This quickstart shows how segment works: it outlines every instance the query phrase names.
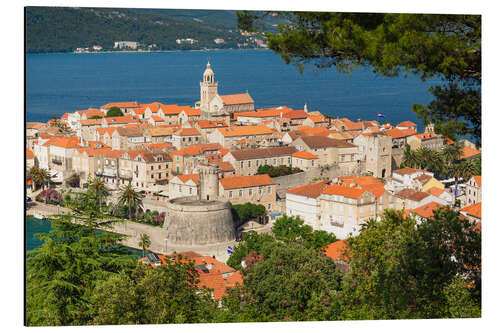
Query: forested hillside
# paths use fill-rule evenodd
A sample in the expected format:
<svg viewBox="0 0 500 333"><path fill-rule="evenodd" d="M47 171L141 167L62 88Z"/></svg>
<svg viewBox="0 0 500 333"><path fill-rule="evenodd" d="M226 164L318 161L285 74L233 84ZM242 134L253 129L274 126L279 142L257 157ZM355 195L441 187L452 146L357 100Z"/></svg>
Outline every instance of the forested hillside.
<svg viewBox="0 0 500 333"><path fill-rule="evenodd" d="M155 50L219 48L237 48L239 43L249 47L255 46L249 38L241 35L237 27L237 19L234 11L147 9L76 8L54 7L26 7L26 49L27 53L50 52L70 52L78 48L84 48L99 45L105 50L113 49L114 41L135 41L140 43L140 48L147 48L152 45ZM193 44L177 44L175 39L192 38L199 41ZM225 42L219 45L213 41L217 38L222 38Z"/></svg>

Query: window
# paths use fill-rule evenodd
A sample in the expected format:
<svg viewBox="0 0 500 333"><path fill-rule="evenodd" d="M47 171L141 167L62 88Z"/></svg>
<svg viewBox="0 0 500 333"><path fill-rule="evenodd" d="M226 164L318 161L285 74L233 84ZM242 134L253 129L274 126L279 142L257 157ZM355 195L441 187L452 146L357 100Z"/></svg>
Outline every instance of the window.
<svg viewBox="0 0 500 333"><path fill-rule="evenodd" d="M154 174L151 174L151 179L154 179Z"/></svg>
<svg viewBox="0 0 500 333"><path fill-rule="evenodd" d="M345 155L341 155L341 161L344 162L345 160Z"/></svg>
<svg viewBox="0 0 500 333"><path fill-rule="evenodd" d="M351 154L351 161L354 161L354 154Z"/></svg>
<svg viewBox="0 0 500 333"><path fill-rule="evenodd" d="M190 187L189 190L189 194L192 194L192 187Z"/></svg>
<svg viewBox="0 0 500 333"><path fill-rule="evenodd" d="M158 177L160 180L162 176L161 175L163 174L159 173L158 176Z"/></svg>
<svg viewBox="0 0 500 333"><path fill-rule="evenodd" d="M258 192L260 196L261 194L262 196L262 188L259 188Z"/></svg>
<svg viewBox="0 0 500 333"><path fill-rule="evenodd" d="M268 204L268 210L272 209L271 208L271 204Z"/></svg>
<svg viewBox="0 0 500 333"><path fill-rule="evenodd" d="M289 157L288 160L288 164L291 164L291 157Z"/></svg>
<svg viewBox="0 0 500 333"><path fill-rule="evenodd" d="M182 188L180 184L178 188L179 192L182 192Z"/></svg>
<svg viewBox="0 0 500 333"><path fill-rule="evenodd" d="M229 198L232 198L232 191L229 191Z"/></svg>
<svg viewBox="0 0 500 333"><path fill-rule="evenodd" d="M272 190L271 186L268 186L268 193L271 193L271 188Z"/></svg>
<svg viewBox="0 0 500 333"><path fill-rule="evenodd" d="M155 169L154 168L154 166L151 166L151 170Z"/></svg>
<svg viewBox="0 0 500 333"><path fill-rule="evenodd" d="M105 164L107 167L108 164L108 160L105 160Z"/></svg>
<svg viewBox="0 0 500 333"><path fill-rule="evenodd" d="M276 165L277 163L276 157L273 161L273 164Z"/></svg>
<svg viewBox="0 0 500 333"><path fill-rule="evenodd" d="M239 190L239 197L242 197L243 195L243 190Z"/></svg>
<svg viewBox="0 0 500 333"><path fill-rule="evenodd" d="M252 196L253 192L253 190L251 189L249 189L249 196Z"/></svg>
<svg viewBox="0 0 500 333"><path fill-rule="evenodd" d="M244 166L244 162L242 160L240 164L241 168L245 167Z"/></svg>
<svg viewBox="0 0 500 333"><path fill-rule="evenodd" d="M251 167L251 161L248 161L248 167Z"/></svg>
<svg viewBox="0 0 500 333"><path fill-rule="evenodd" d="M159 164L158 167L158 169L161 169L161 164Z"/></svg>
<svg viewBox="0 0 500 333"><path fill-rule="evenodd" d="M314 160L312 160L311 163L312 166L314 166Z"/></svg>

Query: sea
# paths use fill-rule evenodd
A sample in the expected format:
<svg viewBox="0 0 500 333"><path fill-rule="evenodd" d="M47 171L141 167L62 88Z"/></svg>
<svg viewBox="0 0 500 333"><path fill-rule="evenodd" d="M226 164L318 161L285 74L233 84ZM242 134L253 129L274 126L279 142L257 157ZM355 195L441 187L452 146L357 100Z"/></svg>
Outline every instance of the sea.
<svg viewBox="0 0 500 333"><path fill-rule="evenodd" d="M308 64L301 74L294 65L288 65L276 54L269 50L214 50L206 51L153 52L59 54L26 54L26 121L47 121L54 115L60 116L66 112L98 107L110 102L135 101L142 103L160 102L166 104L193 105L200 97L200 83L208 59L215 74L219 94L249 93L255 102L256 109L283 105L296 109L303 109L306 103L309 111L315 110L337 117L347 117L354 121L358 119L387 121L395 124L409 119L421 127L421 123L411 110L413 103L427 104L432 98L427 89L432 85L440 82L436 79L422 82L419 77L410 74L389 78L374 74L370 67L360 67L349 74L339 73L334 68L318 69ZM379 112L384 118L377 118Z"/></svg>
<svg viewBox="0 0 500 333"><path fill-rule="evenodd" d="M54 115L60 116L65 113L90 108L97 108L109 102L134 101L142 103L160 102L166 104L193 105L200 97L200 82L208 60L214 72L219 94L249 93L255 102L256 109L283 105L296 109L303 109L306 103L309 111L315 110L337 117L368 120L376 119L395 124L405 120L414 121L422 130L422 124L411 110L413 103L427 104L432 98L427 89L432 85L439 84L438 80L421 81L419 77L410 75L389 78L374 74L370 67L361 67L349 74L339 73L334 68L318 69L309 64L301 73L292 65L288 65L277 55L269 50L216 50L212 51L191 51L142 53L30 54L26 54L26 93L25 108L27 121L47 121ZM26 227L27 251L42 244L34 235L38 233L47 233L50 229L50 222L28 217ZM380 112L384 117L377 117Z"/></svg>

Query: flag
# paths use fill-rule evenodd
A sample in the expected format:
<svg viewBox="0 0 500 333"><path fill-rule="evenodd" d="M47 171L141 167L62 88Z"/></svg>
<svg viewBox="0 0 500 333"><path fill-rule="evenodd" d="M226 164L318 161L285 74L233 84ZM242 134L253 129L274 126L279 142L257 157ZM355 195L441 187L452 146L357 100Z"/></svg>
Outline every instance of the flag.
<svg viewBox="0 0 500 333"><path fill-rule="evenodd" d="M379 113L378 112L377 117L381 118L385 117L383 114Z"/></svg>
<svg viewBox="0 0 500 333"><path fill-rule="evenodd" d="M229 250L233 250L231 246L228 245L227 247Z"/></svg>
<svg viewBox="0 0 500 333"><path fill-rule="evenodd" d="M228 249L227 249L227 253L230 254L234 253L230 250Z"/></svg>

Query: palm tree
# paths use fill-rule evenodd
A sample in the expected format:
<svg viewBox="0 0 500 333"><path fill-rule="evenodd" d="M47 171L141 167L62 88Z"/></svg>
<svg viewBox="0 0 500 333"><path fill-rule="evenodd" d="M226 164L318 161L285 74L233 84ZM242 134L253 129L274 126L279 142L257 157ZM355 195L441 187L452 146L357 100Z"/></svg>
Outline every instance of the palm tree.
<svg viewBox="0 0 500 333"><path fill-rule="evenodd" d="M140 240L138 244L142 249L143 253L142 252L144 258L145 255L145 252L147 248L151 245L151 241L149 235L148 235L144 233L140 235Z"/></svg>
<svg viewBox="0 0 500 333"><path fill-rule="evenodd" d="M43 185L42 184L39 173L40 169L37 165L35 165L31 167L28 172L28 176L32 181L33 191L35 190L37 185L39 186Z"/></svg>
<svg viewBox="0 0 500 333"><path fill-rule="evenodd" d="M129 219L132 219L132 212L137 213L142 207L142 198L138 192L134 190L134 188L129 184L121 188L119 200L119 205L127 206L129 215Z"/></svg>
<svg viewBox="0 0 500 333"><path fill-rule="evenodd" d="M421 163L419 156L415 151L413 151L409 145L406 145L401 166L404 167L411 167L409 168L419 167Z"/></svg>
<svg viewBox="0 0 500 333"><path fill-rule="evenodd" d="M95 197L97 206L100 212L101 209L102 199L109 195L109 192L105 184L101 178L100 177L96 177L96 178L90 180L88 184L88 188Z"/></svg>
<svg viewBox="0 0 500 333"><path fill-rule="evenodd" d="M459 178L462 178L463 180L467 180L471 178L475 173L476 171L476 167L473 161L469 160L466 160L453 164L451 168L450 169L452 174L454 178L455 189L454 198L454 202L456 202L456 197L457 189Z"/></svg>
<svg viewBox="0 0 500 333"><path fill-rule="evenodd" d="M452 164L453 164L460 160L460 155L461 157L463 147L463 143L459 141L456 141L451 144L444 146L441 151L441 155L443 159L445 166L445 167L448 172L452 170L449 169L452 168Z"/></svg>

